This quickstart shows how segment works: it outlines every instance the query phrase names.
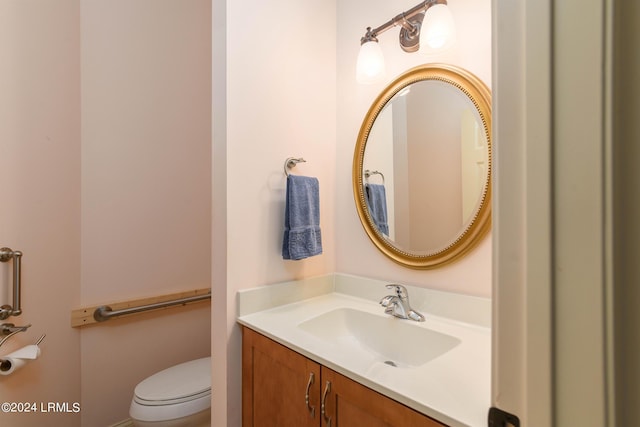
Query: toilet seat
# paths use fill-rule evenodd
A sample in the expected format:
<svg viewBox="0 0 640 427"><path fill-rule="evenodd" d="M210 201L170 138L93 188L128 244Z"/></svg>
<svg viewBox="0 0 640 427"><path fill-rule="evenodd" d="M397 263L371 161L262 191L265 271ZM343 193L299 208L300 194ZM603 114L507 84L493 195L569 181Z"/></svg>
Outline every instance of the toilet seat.
<svg viewBox="0 0 640 427"><path fill-rule="evenodd" d="M164 421L184 417L209 409L211 405L211 380L210 371L211 361L210 356L177 365L159 372L145 379L136 386L130 409L130 417L142 421Z"/></svg>
<svg viewBox="0 0 640 427"><path fill-rule="evenodd" d="M147 400L135 395L133 400L142 405L153 406L161 406L178 404L188 402L202 398L210 398L211 394L211 390L209 389L199 393L192 395L179 398L168 399L162 400Z"/></svg>

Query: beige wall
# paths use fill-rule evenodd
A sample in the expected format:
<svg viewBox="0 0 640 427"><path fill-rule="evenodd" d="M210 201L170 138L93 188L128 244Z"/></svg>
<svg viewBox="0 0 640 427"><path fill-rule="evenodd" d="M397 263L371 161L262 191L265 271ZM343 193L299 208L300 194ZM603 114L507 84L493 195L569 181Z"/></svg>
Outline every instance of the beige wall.
<svg viewBox="0 0 640 427"><path fill-rule="evenodd" d="M462 135L460 118L465 107L465 102L469 102L462 93L450 87L433 84L428 87L415 85L416 97L408 96L408 140L413 141L408 146L409 191L410 211L409 219L411 228L409 249L438 251L452 242L451 237L458 235L465 225L462 221L462 154L461 145ZM442 101L434 102L434 98Z"/></svg>
<svg viewBox="0 0 640 427"><path fill-rule="evenodd" d="M210 286L211 148L211 6L208 0L62 1L1 1L0 8L0 112L1 170L8 181L1 192L4 208L0 214L2 244L24 252L23 315L7 321L34 324L28 333L18 335L1 348L0 355L34 341L41 333L47 333L40 360L0 381L0 401L29 402L81 402L81 413L0 414L0 424L15 427L51 425L78 426L105 426L127 418L133 386L149 374L179 362L210 354L210 312L208 303L118 320L80 330L70 328L70 311L81 306ZM1 303L7 303L10 265L2 265Z"/></svg>
<svg viewBox="0 0 640 427"><path fill-rule="evenodd" d="M640 88L637 77L640 72L640 59L637 54L640 44L640 32L638 24L640 20L640 9L637 2L628 2L618 1L616 5L616 40L615 75L614 109L617 113L614 123L614 185L615 245L614 250L616 287L615 294L616 386L616 411L618 425L631 425L640 423L640 410L636 398L640 393L640 370L637 362L640 358L640 313L638 309L640 305L640 290L636 284L640 281L640 267L637 261L637 255L640 249L640 228L638 224L640 213L640 196L635 183L640 182L640 173L636 163L640 156L640 126L637 119L640 108Z"/></svg>
<svg viewBox="0 0 640 427"><path fill-rule="evenodd" d="M370 103L384 85L358 86L353 77L358 41L367 25L376 25L414 5L359 1L321 2L284 0L268 3L214 1L212 14L208 1L89 1L57 2L55 7L43 8L40 2L1 0L1 8L21 8L4 28L26 38L18 44L3 43L3 55L18 55L24 62L14 73L32 90L3 103L3 117L30 118L30 122L1 127L12 138L41 127L48 138L35 148L40 163L13 169L21 178L28 169L45 189L27 203L18 199L15 217L37 219L24 224L25 233L37 237L34 250L17 237L13 245L44 265L37 287L25 292L25 320L48 327L46 355L33 369L2 383L2 398L9 389L15 399L38 396L43 400L80 400L80 380L77 366L82 356L82 425L103 425L125 418L132 385L159 367L208 352L209 310L188 308L171 315L153 314L78 331L68 328L69 309L85 304L205 286L213 264L214 419L222 425L240 425L240 342L235 319L235 292L240 289L339 271L477 295L490 294L490 237L465 260L439 271L420 272L402 269L374 250L357 220L351 189L351 162L357 129ZM283 261L280 256L285 186L282 165L289 155L307 158L294 172L319 177L324 254L304 261ZM490 84L489 1L460 0L451 6L458 20L460 48L434 60L460 64ZM382 36L390 78L424 59L400 52L394 31ZM213 254L208 255L211 179L202 179L213 172ZM212 101L214 109L213 171L207 167ZM214 20L213 101L210 97L211 50L209 18ZM43 301L33 308L35 290L49 301L64 301L65 307L52 309ZM0 80L10 94L17 76ZM79 416L69 415L68 426L80 425ZM22 111L12 109L25 99L30 100ZM60 140L48 131L51 126L64 136ZM19 423L44 423L22 416ZM69 256L52 258L62 248ZM15 224L13 216L1 224Z"/></svg>
<svg viewBox="0 0 640 427"><path fill-rule="evenodd" d="M6 354L19 347L33 343L44 332L47 336L41 346L43 355L35 362L10 376L0 377L0 402L7 402L56 402L80 402L79 341L81 333L69 327L69 312L79 303L80 287L80 165L79 2L75 0L44 2L37 0L16 1L1 0L0 7L0 165L3 181L0 191L2 206L0 210L0 245L23 251L23 315L5 320L20 325L33 324L29 330L14 337L0 348L0 354ZM0 413L0 425L24 427L51 425L80 426L80 414L74 413ZM0 264L1 304L10 303L6 290L11 284L11 264Z"/></svg>
<svg viewBox="0 0 640 427"><path fill-rule="evenodd" d="M84 0L81 7L82 117L82 232L81 293L83 306L125 299L165 294L210 286L211 156L211 8L209 0ZM199 304L166 312L142 315L83 330L81 340L82 426L107 425L127 418L132 390L139 381L151 374L174 364L210 354L210 304Z"/></svg>

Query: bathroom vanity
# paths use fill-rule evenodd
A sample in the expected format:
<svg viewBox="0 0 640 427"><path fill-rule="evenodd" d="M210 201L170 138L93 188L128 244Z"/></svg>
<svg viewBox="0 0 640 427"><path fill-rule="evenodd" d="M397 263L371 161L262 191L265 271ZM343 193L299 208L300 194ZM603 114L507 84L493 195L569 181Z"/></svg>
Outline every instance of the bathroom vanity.
<svg viewBox="0 0 640 427"><path fill-rule="evenodd" d="M275 425L280 426L339 426L438 427L446 425L437 421L362 385L246 327L243 327L243 357L242 361L243 377L243 426Z"/></svg>
<svg viewBox="0 0 640 427"><path fill-rule="evenodd" d="M490 402L490 300L408 287L412 306L425 315L424 323L400 319L387 315L378 301L390 291L384 287L387 282L352 276L337 274L241 291L238 295L239 319L243 332L243 425L347 426L485 426Z"/></svg>
<svg viewBox="0 0 640 427"><path fill-rule="evenodd" d="M238 292L239 323L243 326L243 426L449 426L453 427L486 426L490 404L491 372L491 300L406 286L411 304L402 285L343 274L336 274ZM448 64L427 64L409 70L395 79L376 97L363 121L354 150L352 181L357 213L370 240L386 257L403 266L415 269L435 269L464 257L488 234L491 224L491 95L487 86L469 71ZM388 287L397 291L390 296Z"/></svg>

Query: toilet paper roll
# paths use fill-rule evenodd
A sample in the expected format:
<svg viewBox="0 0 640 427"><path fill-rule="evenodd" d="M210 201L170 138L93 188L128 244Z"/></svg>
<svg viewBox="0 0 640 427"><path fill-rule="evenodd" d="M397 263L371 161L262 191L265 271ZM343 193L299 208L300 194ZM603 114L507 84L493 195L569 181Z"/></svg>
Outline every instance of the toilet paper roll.
<svg viewBox="0 0 640 427"><path fill-rule="evenodd" d="M0 358L0 375L7 376L20 369L30 361L38 358L41 353L40 348L36 345L28 345Z"/></svg>

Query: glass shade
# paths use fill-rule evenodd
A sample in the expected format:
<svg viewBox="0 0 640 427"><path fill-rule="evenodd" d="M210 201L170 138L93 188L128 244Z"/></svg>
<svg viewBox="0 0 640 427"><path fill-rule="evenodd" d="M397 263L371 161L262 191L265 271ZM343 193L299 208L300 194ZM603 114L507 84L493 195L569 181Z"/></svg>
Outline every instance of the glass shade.
<svg viewBox="0 0 640 427"><path fill-rule="evenodd" d="M436 53L450 48L455 42L456 37L455 24L450 10L446 4L438 4L431 7L426 11L421 30L420 41L420 53Z"/></svg>
<svg viewBox="0 0 640 427"><path fill-rule="evenodd" d="M384 78L385 72L385 64L382 52L378 42L374 41L369 41L362 44L357 58L356 75L356 79L358 83L366 84L379 82Z"/></svg>

